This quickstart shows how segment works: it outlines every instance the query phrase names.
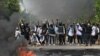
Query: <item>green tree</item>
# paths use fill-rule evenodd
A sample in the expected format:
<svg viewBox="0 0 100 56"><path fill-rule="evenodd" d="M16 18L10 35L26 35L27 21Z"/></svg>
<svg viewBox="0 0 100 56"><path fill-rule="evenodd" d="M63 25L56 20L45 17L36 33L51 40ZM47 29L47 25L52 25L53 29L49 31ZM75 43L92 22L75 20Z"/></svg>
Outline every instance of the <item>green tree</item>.
<svg viewBox="0 0 100 56"><path fill-rule="evenodd" d="M95 14L94 19L91 20L92 23L100 23L100 0L94 0L95 2Z"/></svg>
<svg viewBox="0 0 100 56"><path fill-rule="evenodd" d="M8 0L7 3L8 8L10 11L11 12L19 12L20 10L19 4L19 0Z"/></svg>
<svg viewBox="0 0 100 56"><path fill-rule="evenodd" d="M96 9L96 13L95 17L97 22L99 23L100 21L100 0L96 0L96 6L95 4Z"/></svg>
<svg viewBox="0 0 100 56"><path fill-rule="evenodd" d="M0 0L0 16L3 17L2 19L7 19L7 20L11 20L9 19L9 16L11 16L13 12L19 12L20 11L20 7L19 7L19 0ZM1 18L0 19L1 19Z"/></svg>

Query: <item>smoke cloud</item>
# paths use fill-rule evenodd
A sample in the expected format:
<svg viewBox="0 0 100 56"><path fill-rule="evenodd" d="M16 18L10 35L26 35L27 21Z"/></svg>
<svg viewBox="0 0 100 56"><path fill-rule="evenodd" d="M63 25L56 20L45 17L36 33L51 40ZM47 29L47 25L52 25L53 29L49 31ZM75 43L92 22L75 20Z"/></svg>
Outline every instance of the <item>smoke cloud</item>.
<svg viewBox="0 0 100 56"><path fill-rule="evenodd" d="M7 19L3 18L0 20L0 56L16 56L16 49L20 43L22 41L16 41L14 37L15 32L14 34L16 26L18 25L18 21L20 17L20 14L18 13L13 13L10 17L10 21L6 20ZM3 17L3 15L1 16Z"/></svg>
<svg viewBox="0 0 100 56"><path fill-rule="evenodd" d="M70 21L70 19L73 20L77 18L81 18L81 17L85 18L89 18L89 17L93 16L94 12L93 10L94 6L94 1L92 0L23 0L23 3L26 10L27 11L35 16L37 16L39 20L43 20L44 18L52 20L50 19L57 19L57 18L62 20L63 22L68 21Z"/></svg>

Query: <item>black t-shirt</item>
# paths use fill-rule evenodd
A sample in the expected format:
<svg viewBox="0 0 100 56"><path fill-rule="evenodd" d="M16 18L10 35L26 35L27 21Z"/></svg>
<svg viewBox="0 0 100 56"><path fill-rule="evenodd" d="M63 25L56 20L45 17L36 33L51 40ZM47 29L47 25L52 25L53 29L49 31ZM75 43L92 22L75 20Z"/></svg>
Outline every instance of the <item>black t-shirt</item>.
<svg viewBox="0 0 100 56"><path fill-rule="evenodd" d="M92 27L87 25L86 27L86 31L84 31L88 34L91 34L92 28Z"/></svg>
<svg viewBox="0 0 100 56"><path fill-rule="evenodd" d="M21 23L19 26L21 30L21 31L22 36L25 32L25 24L21 25Z"/></svg>

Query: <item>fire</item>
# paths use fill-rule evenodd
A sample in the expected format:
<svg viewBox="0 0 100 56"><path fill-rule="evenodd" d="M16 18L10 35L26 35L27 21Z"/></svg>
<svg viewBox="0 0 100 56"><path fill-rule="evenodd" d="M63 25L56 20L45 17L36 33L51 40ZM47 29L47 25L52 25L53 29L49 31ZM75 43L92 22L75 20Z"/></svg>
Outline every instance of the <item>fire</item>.
<svg viewBox="0 0 100 56"><path fill-rule="evenodd" d="M20 47L18 51L18 53L19 51L18 56L36 56L36 55L33 51L29 51L24 48L25 47Z"/></svg>

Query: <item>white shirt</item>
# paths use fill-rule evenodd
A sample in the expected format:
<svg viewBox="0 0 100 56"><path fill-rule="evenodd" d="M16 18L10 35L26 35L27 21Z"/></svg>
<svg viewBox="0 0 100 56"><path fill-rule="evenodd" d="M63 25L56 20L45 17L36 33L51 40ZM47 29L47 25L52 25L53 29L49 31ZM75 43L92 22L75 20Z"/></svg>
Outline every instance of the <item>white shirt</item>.
<svg viewBox="0 0 100 56"><path fill-rule="evenodd" d="M55 29L55 33L58 34L58 27L55 26L54 29Z"/></svg>
<svg viewBox="0 0 100 56"><path fill-rule="evenodd" d="M39 26L37 29L37 33L40 37L41 36L42 30Z"/></svg>
<svg viewBox="0 0 100 56"><path fill-rule="evenodd" d="M73 28L70 27L68 32L68 36L73 36L74 35Z"/></svg>
<svg viewBox="0 0 100 56"><path fill-rule="evenodd" d="M91 35L93 36L97 35L96 34L97 27L96 26L92 26L92 30Z"/></svg>
<svg viewBox="0 0 100 56"><path fill-rule="evenodd" d="M83 30L81 26L77 27L76 25L76 35L80 35L81 37L82 33L81 31Z"/></svg>
<svg viewBox="0 0 100 56"><path fill-rule="evenodd" d="M21 33L21 31L20 30L16 30L15 33L15 37L18 37L16 38L20 37Z"/></svg>

